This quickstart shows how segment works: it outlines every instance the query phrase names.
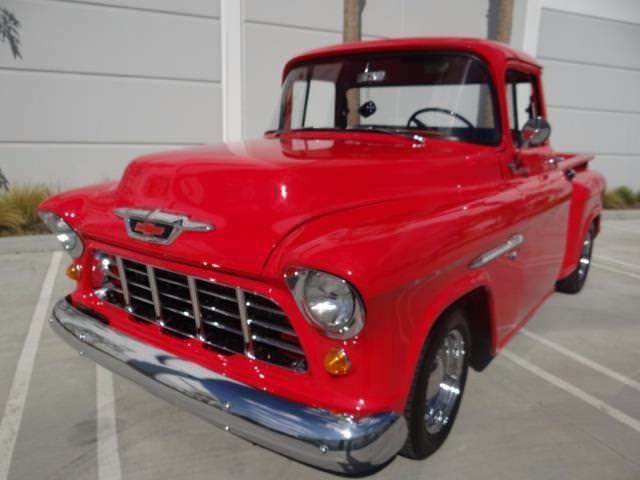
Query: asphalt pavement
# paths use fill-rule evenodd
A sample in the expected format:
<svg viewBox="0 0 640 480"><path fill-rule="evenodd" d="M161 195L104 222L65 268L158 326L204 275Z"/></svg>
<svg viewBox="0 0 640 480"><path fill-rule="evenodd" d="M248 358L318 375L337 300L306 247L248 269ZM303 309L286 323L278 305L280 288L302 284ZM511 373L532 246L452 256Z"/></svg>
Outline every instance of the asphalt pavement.
<svg viewBox="0 0 640 480"><path fill-rule="evenodd" d="M399 457L369 478L384 479L635 480L640 480L640 217L633 219L610 218L604 222L602 235L597 239L590 279L581 295L554 294L501 355L482 373L471 372L455 428L443 448L426 461L414 461ZM280 456L220 430L146 392L126 380L114 376L74 352L50 331L47 321L52 302L69 292L73 284L63 274L68 261L65 255L48 251L38 240L28 239L0 246L0 480L79 479L116 480L212 479L291 480L339 478Z"/></svg>

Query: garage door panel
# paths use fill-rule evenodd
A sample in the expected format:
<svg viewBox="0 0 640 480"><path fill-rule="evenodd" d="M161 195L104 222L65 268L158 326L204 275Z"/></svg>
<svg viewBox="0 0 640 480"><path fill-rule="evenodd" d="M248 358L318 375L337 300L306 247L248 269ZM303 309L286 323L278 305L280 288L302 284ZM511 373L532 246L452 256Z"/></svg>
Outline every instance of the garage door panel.
<svg viewBox="0 0 640 480"><path fill-rule="evenodd" d="M549 117L553 131L551 139L554 147L561 150L572 150L625 155L638 154L640 157L640 138L637 133L640 129L640 115L617 113L572 110L559 108L549 108Z"/></svg>
<svg viewBox="0 0 640 480"><path fill-rule="evenodd" d="M615 156L606 155L602 156L597 156L595 161L590 166L604 174L607 180L607 188L614 188L621 185L634 186L640 178L640 155L636 156Z"/></svg>
<svg viewBox="0 0 640 480"><path fill-rule="evenodd" d="M280 0L270 2L269 8L265 8L264 0L245 0L244 7L246 20L315 29L334 30L337 34L342 28L342 15L343 5L341 0L324 0L320 2L301 2L297 0Z"/></svg>
<svg viewBox="0 0 640 480"><path fill-rule="evenodd" d="M542 61L544 68L544 78L546 89L546 99L549 106L557 107L562 106L578 108L606 110L613 110L624 112L640 113L640 71L635 71L611 68L592 65L586 65L549 60Z"/></svg>
<svg viewBox="0 0 640 480"><path fill-rule="evenodd" d="M50 74L36 74L29 72L0 72L0 104L5 112L14 112L14 115L0 115L0 142L63 142L156 143L211 142L219 139L221 131L221 97L220 86L216 84Z"/></svg>
<svg viewBox="0 0 640 480"><path fill-rule="evenodd" d="M640 70L640 25L592 17L547 9L543 9L541 16L540 30L538 48L538 56L544 59L553 59L568 60L590 64L606 65Z"/></svg>
<svg viewBox="0 0 640 480"><path fill-rule="evenodd" d="M5 144L0 144L0 154L2 168L8 179L15 184L46 184L59 189L72 188L105 181L118 180L131 160L145 154L182 147L163 145L130 146L126 145L99 145Z"/></svg>
<svg viewBox="0 0 640 480"><path fill-rule="evenodd" d="M490 2L486 0L450 0L444 1L428 0L404 0L404 35L411 36L423 36L427 35L434 36L440 35L445 36L457 36L487 38L487 14Z"/></svg>
<svg viewBox="0 0 640 480"><path fill-rule="evenodd" d="M143 9L158 10L165 12L173 12L183 14L212 17L220 17L220 4L219 0L181 0L179 3L174 0L92 0L92 3L103 4L109 6L126 7Z"/></svg>
<svg viewBox="0 0 640 480"><path fill-rule="evenodd" d="M9 68L119 75L173 78L182 78L219 81L221 77L220 20L206 19L159 13L55 1L29 0L8 0L5 5L21 20L22 60L14 60L8 48L0 48L0 67Z"/></svg>

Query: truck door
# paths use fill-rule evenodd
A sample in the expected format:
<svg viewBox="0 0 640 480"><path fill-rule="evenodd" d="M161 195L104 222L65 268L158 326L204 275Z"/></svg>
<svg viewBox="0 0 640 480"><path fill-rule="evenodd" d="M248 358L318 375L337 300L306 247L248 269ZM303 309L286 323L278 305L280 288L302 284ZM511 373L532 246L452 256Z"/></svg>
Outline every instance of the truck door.
<svg viewBox="0 0 640 480"><path fill-rule="evenodd" d="M523 310L531 313L553 289L562 265L568 225L569 205L571 194L571 184L557 167L548 138L543 144L535 146L527 145L523 140L522 131L527 122L538 117L546 117L538 71L525 65L511 66L507 71L507 98L511 136L514 143L514 154L509 165L513 183L522 193L524 200L524 240L519 251L521 263L524 270L523 285Z"/></svg>

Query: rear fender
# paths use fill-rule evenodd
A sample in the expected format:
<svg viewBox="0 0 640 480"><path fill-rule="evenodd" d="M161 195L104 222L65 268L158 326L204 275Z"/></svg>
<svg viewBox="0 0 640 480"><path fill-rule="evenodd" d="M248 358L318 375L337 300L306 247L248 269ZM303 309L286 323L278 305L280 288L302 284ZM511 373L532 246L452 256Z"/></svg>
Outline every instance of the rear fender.
<svg viewBox="0 0 640 480"><path fill-rule="evenodd" d="M583 239L592 223L602 214L602 202L601 197L605 187L605 183L601 174L592 170L583 170L577 174L573 181L573 190L572 194L566 248L563 264L559 278L565 278L575 270L579 257Z"/></svg>

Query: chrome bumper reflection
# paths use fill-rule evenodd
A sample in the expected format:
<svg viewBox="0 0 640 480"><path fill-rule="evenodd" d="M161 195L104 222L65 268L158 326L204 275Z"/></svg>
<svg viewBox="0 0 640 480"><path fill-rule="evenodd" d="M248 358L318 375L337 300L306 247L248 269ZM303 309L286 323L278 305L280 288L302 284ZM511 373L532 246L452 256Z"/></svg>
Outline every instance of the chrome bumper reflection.
<svg viewBox="0 0 640 480"><path fill-rule="evenodd" d="M55 305L51 321L52 329L71 346L106 368L135 382L155 394L241 437L300 461L328 470L350 474L362 474L386 462L398 452L406 438L407 432L405 418L391 411L356 420L281 398L235 381L164 351L140 342L114 330L98 320L74 308L67 300L63 299Z"/></svg>

